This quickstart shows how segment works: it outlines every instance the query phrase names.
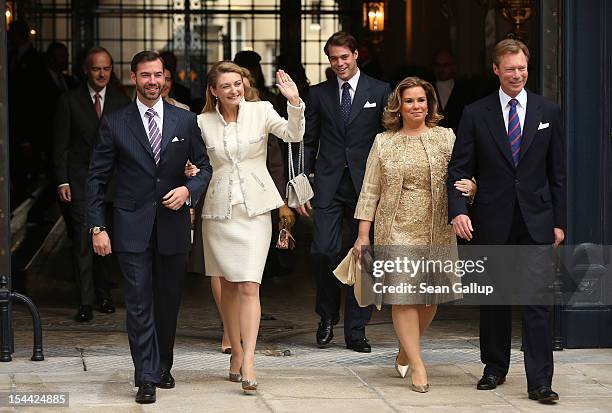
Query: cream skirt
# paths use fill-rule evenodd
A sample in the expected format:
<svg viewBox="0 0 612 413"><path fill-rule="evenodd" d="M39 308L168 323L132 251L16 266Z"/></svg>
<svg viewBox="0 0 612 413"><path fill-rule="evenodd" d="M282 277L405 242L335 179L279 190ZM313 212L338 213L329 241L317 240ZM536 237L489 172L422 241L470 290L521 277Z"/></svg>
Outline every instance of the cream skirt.
<svg viewBox="0 0 612 413"><path fill-rule="evenodd" d="M270 212L252 217L247 216L245 204L237 204L232 206L231 220L224 220L202 219L202 228L205 270L207 276L220 276L231 282L242 282L249 281L261 283L263 273L271 239L272 228Z"/></svg>

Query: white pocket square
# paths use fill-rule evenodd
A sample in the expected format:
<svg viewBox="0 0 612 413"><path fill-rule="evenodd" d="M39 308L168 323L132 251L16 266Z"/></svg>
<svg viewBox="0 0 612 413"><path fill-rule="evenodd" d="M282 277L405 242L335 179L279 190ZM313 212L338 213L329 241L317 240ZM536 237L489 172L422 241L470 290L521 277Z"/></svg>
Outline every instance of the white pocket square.
<svg viewBox="0 0 612 413"><path fill-rule="evenodd" d="M369 103L371 102L367 101L366 102L364 105L364 108L372 108L377 106L376 102Z"/></svg>
<svg viewBox="0 0 612 413"><path fill-rule="evenodd" d="M174 137L172 141L170 142L175 142L184 141L184 138L180 138L180 140L178 137Z"/></svg>
<svg viewBox="0 0 612 413"><path fill-rule="evenodd" d="M548 123L541 123L541 121L538 127L538 130L540 130L548 128L551 125Z"/></svg>

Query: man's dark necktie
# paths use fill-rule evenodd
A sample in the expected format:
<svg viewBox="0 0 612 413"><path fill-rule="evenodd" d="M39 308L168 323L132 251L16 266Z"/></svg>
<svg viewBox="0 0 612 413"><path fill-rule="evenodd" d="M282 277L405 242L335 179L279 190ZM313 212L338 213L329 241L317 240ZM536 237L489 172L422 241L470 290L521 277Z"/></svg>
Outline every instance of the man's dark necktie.
<svg viewBox="0 0 612 413"><path fill-rule="evenodd" d="M511 99L509 103L511 104L508 119L508 137L510 144L513 161L516 167L519 161L521 139L522 133L519 118L517 111L517 107L518 101L515 99Z"/></svg>
<svg viewBox="0 0 612 413"><path fill-rule="evenodd" d="M350 117L351 107L351 98L349 88L350 90L350 84L346 81L342 86L341 111L343 122L345 126L347 125Z"/></svg>

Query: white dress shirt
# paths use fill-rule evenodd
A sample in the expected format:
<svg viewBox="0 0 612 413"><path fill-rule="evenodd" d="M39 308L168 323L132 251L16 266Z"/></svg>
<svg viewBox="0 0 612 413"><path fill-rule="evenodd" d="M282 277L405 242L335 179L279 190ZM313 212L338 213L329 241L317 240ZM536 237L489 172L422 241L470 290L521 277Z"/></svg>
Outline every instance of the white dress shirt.
<svg viewBox="0 0 612 413"><path fill-rule="evenodd" d="M524 123L527 105L527 92L523 88L515 98L518 102L517 107L517 113L519 117L520 126L522 132L524 129ZM509 96L500 88L499 91L499 95L503 116L506 131L508 131L509 115L511 105L509 103L512 98Z"/></svg>
<svg viewBox="0 0 612 413"><path fill-rule="evenodd" d="M342 87L344 83L349 83L350 87L349 86L349 91L351 99L351 103L352 103L354 96L358 83L360 75L360 71L358 69L356 73L356 74L346 82L337 77L338 86L339 90L339 94L340 102L342 102L342 91L343 91Z"/></svg>
<svg viewBox="0 0 612 413"><path fill-rule="evenodd" d="M163 138L163 127L164 105L163 100L161 96L152 108L156 113L154 118L157 125ZM145 114L149 107L140 101L137 96L136 102L147 137L150 142L149 128L148 126L149 122L149 118ZM190 193L185 203L189 206L191 206L191 196Z"/></svg>
<svg viewBox="0 0 612 413"><path fill-rule="evenodd" d="M154 118L159 129L163 134L163 119L164 109L163 100L161 96L152 108L156 111L156 115ZM150 141L149 130L149 118L145 114L149 107L143 103L137 98L136 102L146 134Z"/></svg>
<svg viewBox="0 0 612 413"><path fill-rule="evenodd" d="M100 101L101 113L103 112L105 99L105 95L107 87L105 87L99 92L94 91L89 84L87 84L89 94L93 104L95 105L95 95L97 92L100 96Z"/></svg>
<svg viewBox="0 0 612 413"><path fill-rule="evenodd" d="M451 94L454 87L454 79L450 79L445 81L437 80L436 83L436 87L440 100L440 108L443 109L445 108L447 104Z"/></svg>

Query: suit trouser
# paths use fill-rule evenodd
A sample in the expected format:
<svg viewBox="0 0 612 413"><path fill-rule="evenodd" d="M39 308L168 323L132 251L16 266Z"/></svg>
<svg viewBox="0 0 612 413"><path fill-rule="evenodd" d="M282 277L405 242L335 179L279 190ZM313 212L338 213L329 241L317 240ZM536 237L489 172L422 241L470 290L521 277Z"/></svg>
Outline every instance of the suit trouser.
<svg viewBox="0 0 612 413"><path fill-rule="evenodd" d="M141 381L160 382L160 371L170 371L173 363L173 351L177 321L187 265L188 254L163 255L158 252L156 246L150 246L145 252L139 253L118 252L117 256L120 268L125 280L125 300L127 317L126 324L132 357L135 368L135 383L137 387Z"/></svg>
<svg viewBox="0 0 612 413"><path fill-rule="evenodd" d="M544 305L523 305L522 310L522 318L524 361L529 391L542 386L551 386L554 367L553 363L552 342L549 320L550 312L549 307ZM485 365L484 374L493 374L499 376L505 376L509 370L510 358L512 317L512 306L480 306L480 342L481 360ZM516 205L511 232L507 245L533 245L537 244L530 236L526 227L517 201Z"/></svg>
<svg viewBox="0 0 612 413"><path fill-rule="evenodd" d="M70 211L72 234L72 250L73 258L76 268L75 278L79 292L80 304L83 305L93 306L96 302L105 299L110 298L110 282L112 270L112 256L101 257L93 252L91 237L86 219L86 200L81 200L73 199L70 205ZM107 225L106 229L110 236L112 232L111 224L112 222L112 204L106 203L106 221Z"/></svg>
<svg viewBox="0 0 612 413"><path fill-rule="evenodd" d="M331 320L335 324L339 319L339 311L341 299L341 291L345 289L344 328L345 341L365 337L365 328L371 317L373 306L363 307L359 306L354 296L353 287L344 285L333 275L333 271L340 262L347 251L343 249L342 234L343 219L347 214L350 224L350 246L354 245L358 232L358 222L353 218L357 200L357 196L347 167L345 171L337 191L331 203L324 208L314 207L314 234L311 250L317 286L316 305L316 311L322 318Z"/></svg>

